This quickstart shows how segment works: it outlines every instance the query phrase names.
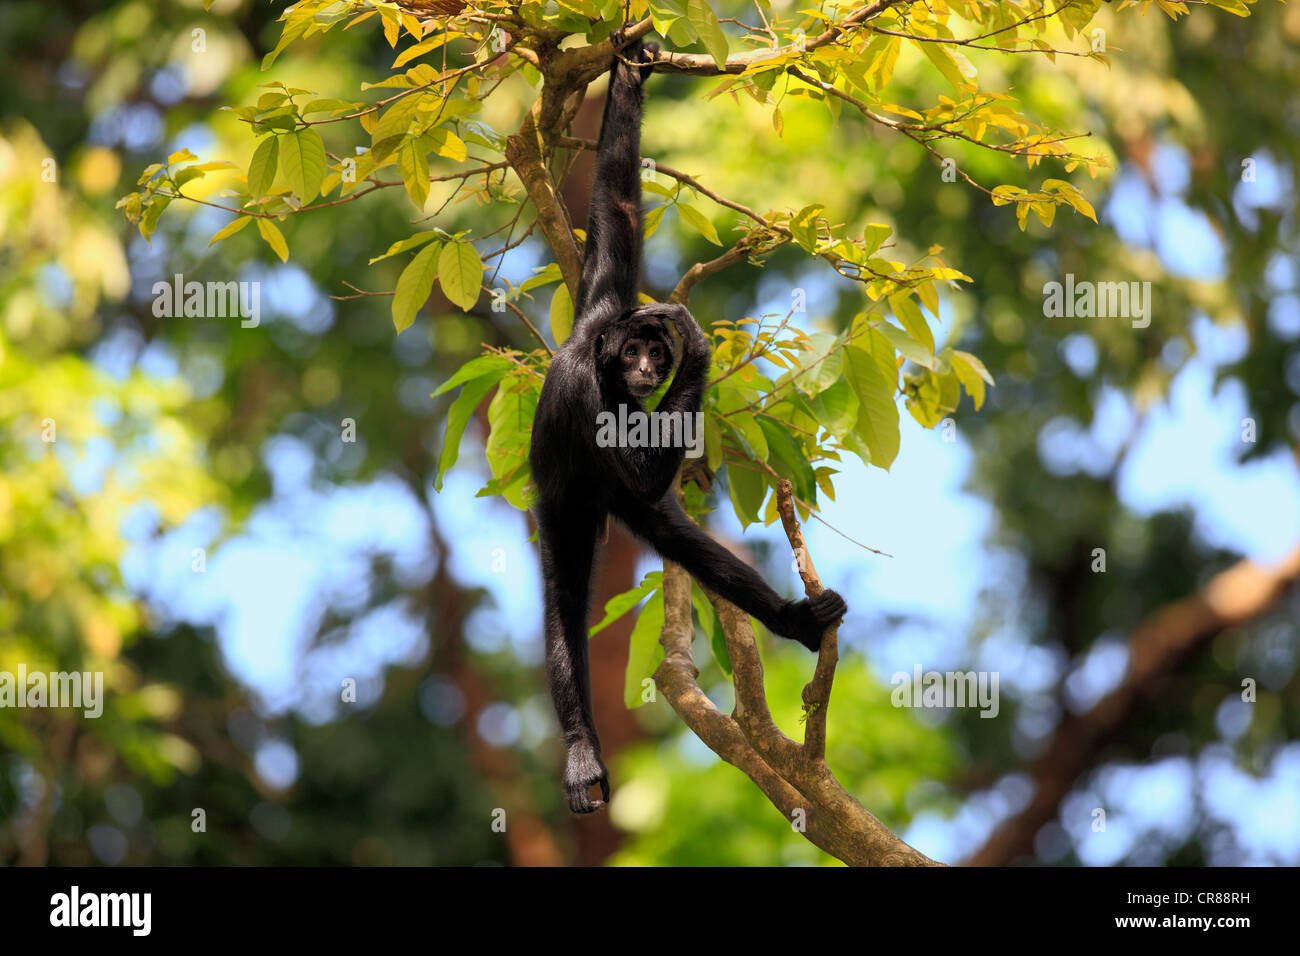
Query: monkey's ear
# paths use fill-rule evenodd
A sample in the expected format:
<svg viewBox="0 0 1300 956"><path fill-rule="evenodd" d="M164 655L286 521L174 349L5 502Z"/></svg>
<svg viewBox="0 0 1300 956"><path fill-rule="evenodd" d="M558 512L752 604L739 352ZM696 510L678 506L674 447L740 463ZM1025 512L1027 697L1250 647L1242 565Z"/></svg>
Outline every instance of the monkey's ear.
<svg viewBox="0 0 1300 956"><path fill-rule="evenodd" d="M595 345L595 350L597 354L603 353L605 336L603 333L598 336Z"/></svg>

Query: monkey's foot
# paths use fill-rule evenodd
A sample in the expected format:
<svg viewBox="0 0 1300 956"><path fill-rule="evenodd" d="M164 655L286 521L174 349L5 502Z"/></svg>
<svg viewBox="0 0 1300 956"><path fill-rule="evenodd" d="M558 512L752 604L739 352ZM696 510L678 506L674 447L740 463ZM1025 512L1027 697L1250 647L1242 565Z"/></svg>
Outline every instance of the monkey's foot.
<svg viewBox="0 0 1300 956"><path fill-rule="evenodd" d="M788 604L785 611L785 628L782 635L798 642L813 651L819 651L826 628L843 617L847 611L847 604L837 592L827 589L816 597Z"/></svg>
<svg viewBox="0 0 1300 956"><path fill-rule="evenodd" d="M603 806L610 798L608 773L600 757L597 747L583 739L569 745L563 780L571 811L575 813L591 813ZM602 799L592 800L589 795L589 787L600 784Z"/></svg>
<svg viewBox="0 0 1300 956"><path fill-rule="evenodd" d="M610 37L616 56L624 61L623 66L629 73L633 72L627 64L632 63L646 64L632 75L639 75L640 80L647 78L652 71L652 65L660 49L656 41L644 42L640 40L626 41L626 31L636 23L628 20L623 26L612 31Z"/></svg>

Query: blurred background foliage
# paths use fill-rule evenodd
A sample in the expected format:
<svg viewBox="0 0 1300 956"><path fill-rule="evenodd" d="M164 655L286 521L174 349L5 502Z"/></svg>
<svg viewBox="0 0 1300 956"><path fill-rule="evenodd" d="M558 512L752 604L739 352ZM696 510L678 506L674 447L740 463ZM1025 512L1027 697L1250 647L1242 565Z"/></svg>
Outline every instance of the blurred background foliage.
<svg viewBox="0 0 1300 956"><path fill-rule="evenodd" d="M201 207L169 211L148 245L113 207L146 165L179 148L246 165L254 142L223 106L250 102L269 78L347 99L388 69L392 51L368 26L293 46L264 74L258 64L278 39L280 3L7 0L0 20L0 669L104 671L104 717L0 708L0 861L25 863L380 864L554 863L757 864L834 862L798 837L739 772L717 762L664 707L622 708L627 620L593 639L597 707L617 795L607 815L574 821L559 799L559 751L540 666L536 574L523 520L494 501L431 492L448 400L428 395L485 344L530 348L529 335L509 313L464 312L435 296L411 328L394 337L387 298L330 299L348 288L392 289L400 263L364 264L412 230L409 200L395 189L285 227L294 255L282 265L250 229L209 249L226 216ZM1213 378L1259 425L1225 469L1269 460L1289 476L1266 499L1220 505L1293 520L1300 418L1300 5L1263 3L1245 20L1197 6L1183 20L1103 9L1112 67L1061 56L979 60L986 87L1013 89L1030 116L1092 134L1114 172L1085 186L1102 225L1063 212L1050 231L960 184L947 184L923 149L804 99L787 103L782 136L756 104L703 94L716 80L655 77L643 151L736 199L762 208L823 202L854 229L873 221L945 248L945 259L976 280L945 304L947 342L978 353L999 382L978 414L965 402L953 416L968 460L965 490L989 507L974 607L939 623L853 597L830 719L830 766L867 807L930 855L958 862L1025 801L1025 769L1067 711L1079 711L1078 674L1091 674L1146 616L1195 592L1240 555L1201 530L1196 502L1140 509L1122 487L1126 458L1188 364L1209 353ZM1295 674L1299 603L1292 592L1190 658L1115 735L1024 858L1050 863L1300 863L1300 693ZM886 636L940 628L951 666L1005 670L1036 660L1035 680L1005 681L999 720L966 710L935 716L889 706L889 667L871 653ZM735 266L693 290L695 315L739 320L806 285L818 327L838 331L863 307L860 287L808 276L806 256L787 248L760 270ZM1065 274L1153 282L1153 324L1040 317L1042 285ZM151 287L173 276L261 281L263 324L156 318ZM673 218L649 242L645 283L660 295L714 247ZM811 665L795 648L765 644L769 698L785 731L798 735L798 693ZM1034 186L1042 176L997 153L951 152L980 181ZM631 586L649 565L621 538L610 543L602 600ZM1196 434L1165 449L1168 484L1232 494L1194 474ZM820 559L823 580L869 580L884 559L855 550ZM847 517L905 505L919 516L930 504L888 485L878 498L838 503ZM514 130L533 92L504 86L486 121ZM1131 820L1124 841L1093 850L1092 807ZM789 589L794 580L772 538L745 539L751 555ZM894 83L928 102L935 75L904 57ZM495 227L472 202L439 215L442 229ZM725 707L731 690L700 642L701 684ZM1258 678L1261 696L1244 717L1235 708L1243 675ZM587 167L579 163L565 193L580 220ZM594 137L600 108L594 88L577 132ZM550 257L532 241L520 248L522 274ZM952 583L937 576L924 582L942 607ZM929 527L921 549L941 553L949 543ZM1227 791L1245 819L1215 812ZM1110 557L1105 575L1089 568L1097 547ZM356 703L339 702L344 679L356 681ZM343 420L355 421L357 442L338 441Z"/></svg>

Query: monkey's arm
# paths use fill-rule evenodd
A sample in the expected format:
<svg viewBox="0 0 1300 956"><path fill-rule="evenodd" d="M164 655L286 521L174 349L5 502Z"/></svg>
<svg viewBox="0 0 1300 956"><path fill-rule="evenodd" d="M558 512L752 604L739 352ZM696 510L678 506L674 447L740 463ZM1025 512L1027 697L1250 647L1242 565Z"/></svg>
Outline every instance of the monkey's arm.
<svg viewBox="0 0 1300 956"><path fill-rule="evenodd" d="M637 304L642 236L640 161L640 140L643 103L643 81L650 68L635 69L616 57L612 66L598 145L583 268L574 309L579 326L589 319L612 315ZM645 48L638 41L627 46L620 55L628 60L648 62Z"/></svg>
<svg viewBox="0 0 1300 956"><path fill-rule="evenodd" d="M712 350L707 336L685 306L673 303L661 307L666 309L681 339L682 354L672 382L657 407L658 411L692 413L701 409L712 358Z"/></svg>

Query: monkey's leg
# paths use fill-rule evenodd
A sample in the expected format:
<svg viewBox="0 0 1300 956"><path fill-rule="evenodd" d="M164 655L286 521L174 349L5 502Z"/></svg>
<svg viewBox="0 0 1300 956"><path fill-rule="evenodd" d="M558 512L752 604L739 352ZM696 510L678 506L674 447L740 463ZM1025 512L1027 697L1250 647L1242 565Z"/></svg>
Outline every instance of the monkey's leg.
<svg viewBox="0 0 1300 956"><path fill-rule="evenodd" d="M578 507L539 510L539 533L544 580L545 634L545 656L549 686L566 745L566 765L563 781L572 812L590 813L602 805L602 800L591 801L588 788L599 783L604 801L609 799L608 775L600 756L600 745L592 713L588 651L589 592L596 537L604 517Z"/></svg>
<svg viewBox="0 0 1300 956"><path fill-rule="evenodd" d="M847 609L845 602L836 592L828 589L814 599L788 601L780 597L753 568L743 562L689 520L671 491L654 505L632 502L620 505L618 515L633 532L649 542L660 555L681 565L700 583L758 619L770 630L779 636L797 641L812 650L819 649L825 628L843 616Z"/></svg>

